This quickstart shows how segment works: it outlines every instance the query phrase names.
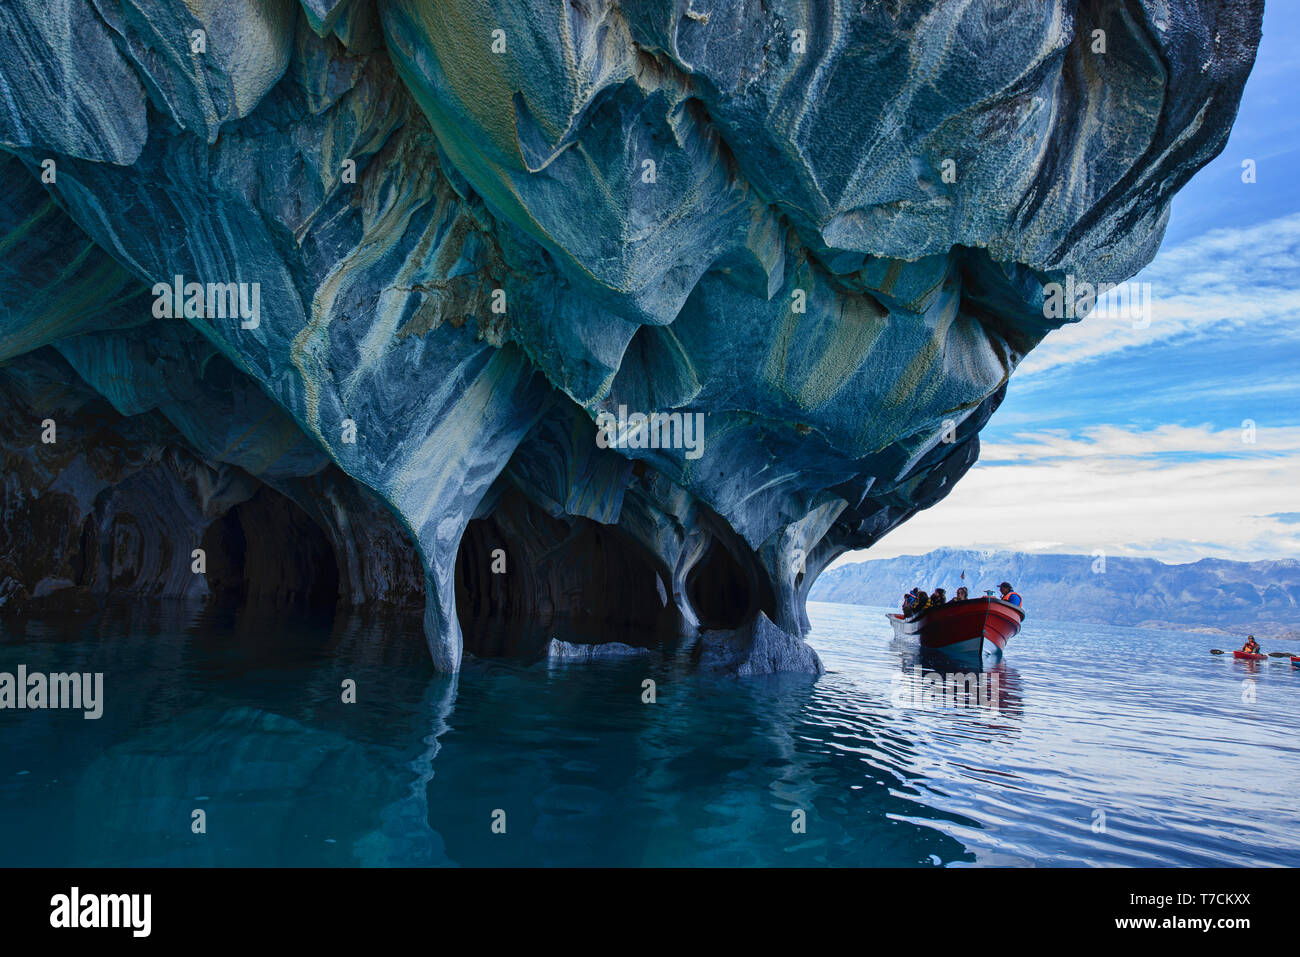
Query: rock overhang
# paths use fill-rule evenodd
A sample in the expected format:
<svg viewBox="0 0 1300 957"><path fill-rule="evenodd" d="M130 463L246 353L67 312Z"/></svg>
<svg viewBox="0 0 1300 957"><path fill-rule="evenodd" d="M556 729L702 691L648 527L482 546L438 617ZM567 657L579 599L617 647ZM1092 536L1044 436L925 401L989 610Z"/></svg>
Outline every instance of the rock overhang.
<svg viewBox="0 0 1300 957"><path fill-rule="evenodd" d="M455 565L468 524L520 495L560 525L607 524L651 558L664 600L686 629L697 626L701 567L794 639L808 629L802 602L818 572L846 549L864 547L947 492L978 456L978 436L1020 358L1059 323L1044 317L1044 285L1070 275L1124 281L1155 254L1173 192L1223 146L1258 41L1262 2L876 4L716 3L705 13L655 0L558 4L477 0L195 5L21 0L0 11L1 73L12 94L0 114L0 141L11 156L0 351L11 396L49 371L48 346L121 416L156 419L156 448L177 447L215 473L237 470L301 503L353 566L390 562L403 546L423 569L426 638L440 668L460 664ZM148 314L150 286L174 278L260 284L262 321L253 329L205 316L160 321ZM698 458L681 448L596 447L596 417L622 408L703 416L706 439ZM14 425L6 471L38 484L68 464L42 466ZM568 614L559 578L540 576L527 593L552 613ZM353 600L382 599L400 588L374 572L354 574ZM170 525L178 555L211 508ZM541 546L522 534L514 559L536 562ZM384 529L367 542L349 508ZM51 234L77 246L72 269ZM331 507L311 506L327 474Z"/></svg>

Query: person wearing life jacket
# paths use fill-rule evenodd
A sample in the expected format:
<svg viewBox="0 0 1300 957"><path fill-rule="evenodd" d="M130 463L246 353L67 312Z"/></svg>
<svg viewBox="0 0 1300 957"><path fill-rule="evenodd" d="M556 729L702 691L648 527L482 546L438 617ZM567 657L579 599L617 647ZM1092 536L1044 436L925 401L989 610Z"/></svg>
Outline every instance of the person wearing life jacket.
<svg viewBox="0 0 1300 957"><path fill-rule="evenodd" d="M1018 607L1022 606L1022 598L1018 593L1014 591L1010 583L1005 581L998 585L1002 600L1010 603Z"/></svg>
<svg viewBox="0 0 1300 957"><path fill-rule="evenodd" d="M1260 654L1260 646L1253 635L1249 635L1241 650L1244 652L1252 654Z"/></svg>

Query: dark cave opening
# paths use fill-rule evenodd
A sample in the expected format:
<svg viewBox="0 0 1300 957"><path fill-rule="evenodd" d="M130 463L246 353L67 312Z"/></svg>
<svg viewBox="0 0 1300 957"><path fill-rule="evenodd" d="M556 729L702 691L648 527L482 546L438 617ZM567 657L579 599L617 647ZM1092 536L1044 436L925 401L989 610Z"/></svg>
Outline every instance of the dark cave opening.
<svg viewBox="0 0 1300 957"><path fill-rule="evenodd" d="M206 562L206 578L212 603L221 608L237 608L253 605L270 608L290 608L301 612L332 613L339 598L339 573L329 539L300 507L265 485L257 493L208 526L201 543Z"/></svg>
<svg viewBox="0 0 1300 957"><path fill-rule="evenodd" d="M704 630L726 630L738 628L750 620L757 612L761 604L756 581L723 544L714 538L709 543L704 554L690 569L685 580L686 596L699 621L699 627Z"/></svg>
<svg viewBox="0 0 1300 957"><path fill-rule="evenodd" d="M675 631L676 611L649 553L617 527L578 517L554 518L511 489L489 516L470 521L462 538L456 565L456 604L466 652L479 657L532 657L543 653L551 637L582 644L599 644L611 641L642 647L656 647Z"/></svg>

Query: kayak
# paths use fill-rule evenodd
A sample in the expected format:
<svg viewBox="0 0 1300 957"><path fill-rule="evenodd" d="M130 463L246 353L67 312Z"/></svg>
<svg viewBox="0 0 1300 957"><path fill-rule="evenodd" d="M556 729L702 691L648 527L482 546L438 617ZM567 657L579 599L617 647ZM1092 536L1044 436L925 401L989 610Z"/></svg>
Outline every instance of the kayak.
<svg viewBox="0 0 1300 957"><path fill-rule="evenodd" d="M1290 660L1293 666L1300 666L1300 656L1291 655Z"/></svg>
<svg viewBox="0 0 1300 957"><path fill-rule="evenodd" d="M1233 652L1235 658L1246 660L1267 660L1267 654L1257 653L1250 653L1239 650Z"/></svg>

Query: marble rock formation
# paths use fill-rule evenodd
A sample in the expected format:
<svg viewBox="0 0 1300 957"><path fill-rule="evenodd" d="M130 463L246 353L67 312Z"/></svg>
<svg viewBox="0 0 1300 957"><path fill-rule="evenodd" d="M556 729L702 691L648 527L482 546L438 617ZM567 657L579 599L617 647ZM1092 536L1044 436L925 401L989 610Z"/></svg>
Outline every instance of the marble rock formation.
<svg viewBox="0 0 1300 957"><path fill-rule="evenodd" d="M9 0L0 6L0 140L3 159L0 252L0 607L32 613L124 595L423 605L426 640L438 668L457 669L469 623L576 621L605 635L708 636L731 672L818 667L803 647L807 590L826 565L939 501L978 457L978 436L1022 356L1063 320L1044 317L1045 285L1065 280L1122 282L1154 256L1174 193L1224 145L1259 38L1263 0L298 0ZM644 427L650 412L701 427L695 442ZM607 413L631 428L617 436L597 428ZM194 575L191 554L202 548L208 571Z"/></svg>

